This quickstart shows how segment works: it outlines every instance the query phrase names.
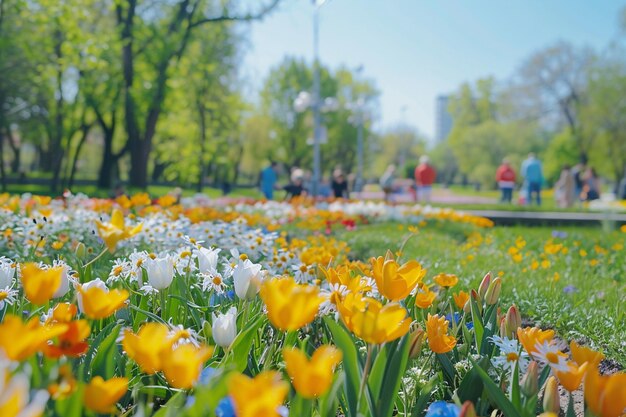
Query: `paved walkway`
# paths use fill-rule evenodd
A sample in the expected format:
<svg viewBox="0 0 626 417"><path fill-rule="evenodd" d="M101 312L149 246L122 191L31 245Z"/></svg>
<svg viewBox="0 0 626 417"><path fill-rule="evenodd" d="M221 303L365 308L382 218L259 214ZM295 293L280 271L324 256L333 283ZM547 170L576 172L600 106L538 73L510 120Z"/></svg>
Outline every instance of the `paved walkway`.
<svg viewBox="0 0 626 417"><path fill-rule="evenodd" d="M448 189L435 188L432 193L431 203L450 204L494 204L498 203L498 199L489 197L477 196L459 195ZM385 194L381 191L364 191L360 193L352 193L351 197L356 199L371 200L382 200ZM397 203L414 203L415 201L413 195L406 193L393 193L393 201Z"/></svg>
<svg viewBox="0 0 626 417"><path fill-rule="evenodd" d="M465 212L479 216L489 218L497 224L503 225L508 224L541 225L588 225L592 226L600 224L610 225L612 223L619 225L626 224L626 213L604 212L551 212L529 211L480 210L464 210Z"/></svg>

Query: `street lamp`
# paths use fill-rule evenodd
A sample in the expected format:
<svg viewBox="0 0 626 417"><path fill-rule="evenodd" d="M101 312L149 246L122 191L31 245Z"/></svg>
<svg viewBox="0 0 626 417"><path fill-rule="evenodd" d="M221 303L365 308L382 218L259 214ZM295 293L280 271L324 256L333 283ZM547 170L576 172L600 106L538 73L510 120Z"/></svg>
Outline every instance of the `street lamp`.
<svg viewBox="0 0 626 417"><path fill-rule="evenodd" d="M363 172L364 170L364 133L363 135L364 124L367 118L365 100L362 98L358 98L355 103L350 103L348 107L353 113L349 120L357 129L357 170L355 182L355 191L359 192L363 192L364 180Z"/></svg>
<svg viewBox="0 0 626 417"><path fill-rule="evenodd" d="M318 196L321 177L321 158L320 147L324 133L322 125L321 114L323 112L335 110L338 106L337 100L333 98L327 98L321 101L320 82L319 41L319 12L322 5L326 3L326 0L313 0L314 10L313 28L314 32L314 57L313 80L313 89L312 94L307 92L300 92L294 101L294 109L299 113L311 108L313 112L313 148L314 152L313 161L313 169L312 188L311 193L314 198Z"/></svg>

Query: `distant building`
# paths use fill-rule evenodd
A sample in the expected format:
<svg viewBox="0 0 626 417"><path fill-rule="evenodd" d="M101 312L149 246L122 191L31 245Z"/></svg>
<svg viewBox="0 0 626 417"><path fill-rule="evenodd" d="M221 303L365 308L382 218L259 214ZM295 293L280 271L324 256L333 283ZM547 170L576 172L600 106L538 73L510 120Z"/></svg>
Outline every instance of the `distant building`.
<svg viewBox="0 0 626 417"><path fill-rule="evenodd" d="M443 95L439 95L436 99L435 142L439 143L446 140L451 131L453 122L452 117L448 109L449 100L449 96Z"/></svg>

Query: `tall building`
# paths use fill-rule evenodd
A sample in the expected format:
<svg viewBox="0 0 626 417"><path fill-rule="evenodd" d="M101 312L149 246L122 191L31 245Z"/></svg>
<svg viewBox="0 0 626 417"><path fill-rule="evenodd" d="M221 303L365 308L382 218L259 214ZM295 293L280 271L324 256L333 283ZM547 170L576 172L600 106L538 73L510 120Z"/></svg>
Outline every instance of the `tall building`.
<svg viewBox="0 0 626 417"><path fill-rule="evenodd" d="M451 131L453 122L451 114L448 110L449 96L445 95L439 95L436 99L435 142L439 143L446 140Z"/></svg>

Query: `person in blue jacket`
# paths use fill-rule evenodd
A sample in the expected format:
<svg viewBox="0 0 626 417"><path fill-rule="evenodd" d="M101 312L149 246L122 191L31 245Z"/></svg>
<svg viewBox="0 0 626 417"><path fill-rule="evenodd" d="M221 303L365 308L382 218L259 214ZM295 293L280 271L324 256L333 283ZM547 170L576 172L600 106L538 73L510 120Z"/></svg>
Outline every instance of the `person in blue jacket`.
<svg viewBox="0 0 626 417"><path fill-rule="evenodd" d="M534 153L529 153L528 158L522 162L521 173L524 178L527 185L527 204L532 204L532 199L534 193L537 205L541 205L541 189L544 180L541 162L536 157Z"/></svg>
<svg viewBox="0 0 626 417"><path fill-rule="evenodd" d="M273 199L273 194L276 184L278 178L277 173L278 166L275 161L271 161L269 166L263 169L260 174L259 185L262 192L266 199L271 200Z"/></svg>

